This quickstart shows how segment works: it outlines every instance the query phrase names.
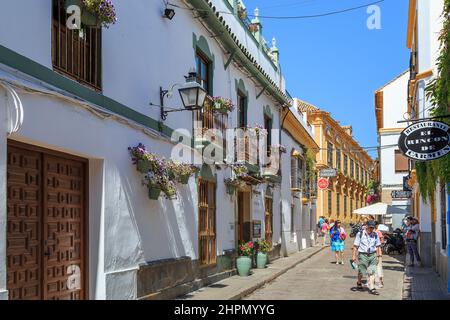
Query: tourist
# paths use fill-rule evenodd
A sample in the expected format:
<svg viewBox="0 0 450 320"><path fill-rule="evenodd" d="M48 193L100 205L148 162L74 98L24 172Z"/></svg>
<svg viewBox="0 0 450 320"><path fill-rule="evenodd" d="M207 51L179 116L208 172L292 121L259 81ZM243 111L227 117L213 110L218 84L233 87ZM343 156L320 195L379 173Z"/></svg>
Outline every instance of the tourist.
<svg viewBox="0 0 450 320"><path fill-rule="evenodd" d="M421 260L421 258L418 251L417 244L420 234L420 230L419 223L417 219L413 217L408 217L407 221L406 234L406 242L408 251L410 258L410 262L409 266L414 268L415 257L420 266L423 266Z"/></svg>
<svg viewBox="0 0 450 320"><path fill-rule="evenodd" d="M359 232L356 236L353 249L352 260L353 264L358 260L358 273L357 290L363 290L362 281L363 274L368 276L368 282L369 292L374 295L379 295L379 292L375 288L375 276L377 269L377 261L381 256L381 243L379 238L375 231L375 221L368 221L366 229Z"/></svg>
<svg viewBox="0 0 450 320"><path fill-rule="evenodd" d="M341 225L341 224L340 220L337 220L334 225L330 230L330 235L331 251L335 253L336 263L337 264L344 264L344 260L343 253L344 252L346 235L345 230Z"/></svg>

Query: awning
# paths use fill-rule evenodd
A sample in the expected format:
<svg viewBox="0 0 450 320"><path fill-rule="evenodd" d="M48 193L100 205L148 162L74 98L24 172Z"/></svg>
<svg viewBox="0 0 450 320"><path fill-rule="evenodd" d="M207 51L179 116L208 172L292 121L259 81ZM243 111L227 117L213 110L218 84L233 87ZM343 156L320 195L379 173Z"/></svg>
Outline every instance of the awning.
<svg viewBox="0 0 450 320"><path fill-rule="evenodd" d="M371 215L375 216L379 215L383 216L385 215L400 214L408 214L408 211L405 210L398 207L379 202L375 204L357 209L352 212L359 215Z"/></svg>

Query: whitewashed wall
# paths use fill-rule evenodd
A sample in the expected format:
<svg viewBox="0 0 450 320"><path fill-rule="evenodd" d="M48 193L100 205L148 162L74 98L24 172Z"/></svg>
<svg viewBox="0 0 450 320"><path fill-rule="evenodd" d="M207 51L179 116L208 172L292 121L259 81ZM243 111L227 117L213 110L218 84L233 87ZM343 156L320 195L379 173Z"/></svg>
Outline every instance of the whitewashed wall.
<svg viewBox="0 0 450 320"><path fill-rule="evenodd" d="M135 277L138 266L142 262L185 256L198 259L198 239L197 188L192 178L188 186L179 186L180 196L175 202L162 199L155 201L148 200L146 189L141 184L141 176L130 163L127 148L141 142L149 149L169 158L173 144L156 136L150 136L135 128L110 120L100 119L70 100L21 92L25 115L23 127L12 139L80 156L89 159L90 181L90 289L91 299L136 299ZM103 94L141 113L159 120L159 109L149 106L150 101L159 105L159 87L167 88L176 83L184 83L183 77L194 65L193 34L205 37L215 57L214 82L214 95L231 98L236 104L235 80L243 79L249 94L248 124L263 123L263 107L269 105L274 116L274 127L279 127L279 109L271 98L265 95L255 99L261 89L232 64L224 70L225 56L218 44L188 10L176 9L176 16L172 21L162 18L163 5L161 1L136 0L132 1L115 0L119 23L103 30ZM17 1L2 1L0 13L0 44L52 70L51 55L51 0L33 0ZM230 226L234 221L234 199L226 194L223 180L230 175L229 169L217 171L217 252L220 256L224 250L235 248L234 231ZM281 243L280 190L274 189L274 243ZM171 113L165 124L172 128L192 128L191 116L186 113ZM174 94L165 104L170 107L182 107L178 95ZM7 200L0 197L0 227L4 228L4 207ZM0 161L0 188L6 184L5 164ZM5 155L5 132L0 132L0 156ZM270 74L277 76L270 63L261 57L261 62ZM4 286L4 264L0 263L0 294ZM253 218L264 221L263 210L253 211ZM230 127L236 126L237 116L235 111L230 117ZM16 16L29 17L27 25ZM240 25L236 20L233 25L239 33ZM0 116L5 104L0 100ZM28 85L24 79L14 79Z"/></svg>

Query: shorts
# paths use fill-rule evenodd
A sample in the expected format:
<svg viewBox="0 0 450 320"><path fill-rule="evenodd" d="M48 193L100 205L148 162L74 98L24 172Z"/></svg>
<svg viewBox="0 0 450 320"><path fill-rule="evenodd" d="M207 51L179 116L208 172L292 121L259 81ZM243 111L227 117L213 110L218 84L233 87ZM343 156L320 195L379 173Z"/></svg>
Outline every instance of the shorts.
<svg viewBox="0 0 450 320"><path fill-rule="evenodd" d="M358 269L360 274L364 275L366 274L370 276L376 274L378 261L376 253L373 253L368 255L360 253L359 252L358 259L359 260Z"/></svg>

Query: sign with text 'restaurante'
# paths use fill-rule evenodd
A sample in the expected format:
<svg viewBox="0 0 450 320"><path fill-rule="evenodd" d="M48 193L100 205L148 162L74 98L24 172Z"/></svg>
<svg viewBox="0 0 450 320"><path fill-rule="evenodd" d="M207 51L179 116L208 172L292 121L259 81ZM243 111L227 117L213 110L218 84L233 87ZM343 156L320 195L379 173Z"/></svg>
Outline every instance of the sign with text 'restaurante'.
<svg viewBox="0 0 450 320"><path fill-rule="evenodd" d="M414 160L423 161L428 161L437 159L447 155L450 151L450 126L445 123L437 121L423 121L411 125L402 132L399 139L398 146L405 156Z"/></svg>

